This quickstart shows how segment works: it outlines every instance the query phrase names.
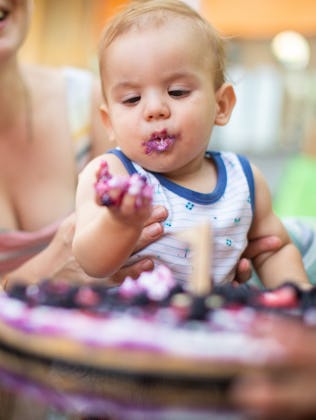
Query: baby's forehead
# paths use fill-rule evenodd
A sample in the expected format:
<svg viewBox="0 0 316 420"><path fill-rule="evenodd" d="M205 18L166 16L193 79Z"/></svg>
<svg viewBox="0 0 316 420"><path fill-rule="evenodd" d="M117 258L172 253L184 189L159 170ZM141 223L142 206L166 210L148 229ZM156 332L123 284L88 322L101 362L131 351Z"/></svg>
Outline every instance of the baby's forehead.
<svg viewBox="0 0 316 420"><path fill-rule="evenodd" d="M194 25L188 19L176 16L171 16L172 18L163 20L165 21L147 19L141 22L141 24L134 25L128 28L114 39L112 43L115 45L116 41L123 40L123 38L128 45L131 40L140 39L142 45L148 45L148 50L151 49L152 43L164 43L164 48L167 52L169 50L168 46L177 45L179 55L181 51L186 51L190 56L194 50L194 56L201 55L205 58L205 51L209 51L209 55L212 56L209 50L213 48L206 35L202 33L202 29ZM170 42L165 40L170 38ZM160 52L162 50L158 48Z"/></svg>
<svg viewBox="0 0 316 420"><path fill-rule="evenodd" d="M108 48L110 48L115 41L122 37L127 38L129 33L136 34L134 33L144 34L144 39L146 39L146 31L157 29L157 32L165 31L169 34L171 39L176 36L186 44L187 49L193 50L201 56L201 61L212 71L216 72L218 80L217 85L222 85L224 78L224 52L222 39L218 32L206 21L198 16L179 13L169 10L162 9L130 16L126 19L121 18L109 25L103 34L104 36L101 40L99 52L99 57L101 72L102 73Z"/></svg>
<svg viewBox="0 0 316 420"><path fill-rule="evenodd" d="M134 25L117 35L105 49L104 53L109 58L117 48L126 52L127 56L133 49L136 55L146 54L147 55L152 52L166 56L172 52L178 57L191 57L192 59L205 61L205 57L209 57L210 64L214 61L211 53L206 55L204 51L210 51L211 46L205 38L201 34L199 29L180 18L177 18L172 20L158 21L154 25L153 21L146 20L143 25Z"/></svg>
<svg viewBox="0 0 316 420"><path fill-rule="evenodd" d="M133 18L130 22L130 26L136 26L141 29L141 28L145 28L149 26L154 26L158 27L163 26L177 22L183 22L187 24L191 21L191 25L194 24L194 19L190 16L188 16L173 12L173 11L161 9L162 10L155 10L151 12L138 15Z"/></svg>
<svg viewBox="0 0 316 420"><path fill-rule="evenodd" d="M118 38L129 33L138 32L142 33L151 30L156 29L169 31L171 37L174 29L180 30L193 35L200 44L204 40L209 42L209 34L198 19L194 17L173 12L173 11L161 9L133 16L128 19L118 21L104 32L103 45L106 48Z"/></svg>
<svg viewBox="0 0 316 420"><path fill-rule="evenodd" d="M125 31L125 34L132 33L143 33L157 31L157 33L165 32L169 33L171 38L177 34L181 31L187 35L186 38L191 38L196 42L201 43L205 39L205 35L199 26L195 24L187 18L180 16L170 16L162 21L159 19L147 19L143 21L137 23L133 25Z"/></svg>

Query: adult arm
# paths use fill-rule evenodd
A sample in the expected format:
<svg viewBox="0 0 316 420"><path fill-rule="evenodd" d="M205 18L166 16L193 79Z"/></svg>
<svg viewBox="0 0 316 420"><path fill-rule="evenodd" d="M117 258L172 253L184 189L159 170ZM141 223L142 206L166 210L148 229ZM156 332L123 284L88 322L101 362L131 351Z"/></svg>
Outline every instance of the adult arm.
<svg viewBox="0 0 316 420"><path fill-rule="evenodd" d="M256 239L250 240L249 243L240 260L238 263L236 273L236 277L233 283L237 286L238 285L247 282L250 278L252 274L253 269L252 268L251 260L258 256L260 254L266 252L272 252L277 250L281 247L282 243L281 239L276 236L265 236Z"/></svg>
<svg viewBox="0 0 316 420"><path fill-rule="evenodd" d="M44 278L61 278L80 283L85 283L97 280L87 275L81 268L74 257L72 251L72 243L75 226L75 215L73 214L63 221L51 242L45 249L15 270L8 273L3 277L2 286L7 290L11 287L18 281L22 281L26 283L33 284ZM135 248L135 251L158 239L163 234L163 227L161 223L167 216L167 212L165 208L158 206L153 208L153 212L146 222L143 230ZM107 284L118 284L122 282L126 276L137 278L144 271L149 271L153 269L154 265L153 261L149 258L145 258L130 266L119 270L107 279Z"/></svg>
<svg viewBox="0 0 316 420"><path fill-rule="evenodd" d="M255 180L256 195L254 220L248 236L250 241L264 237L274 235L280 238L281 242L281 246L278 250L270 252L261 252L252 259L252 263L265 287L272 288L277 287L287 281L292 281L301 287L306 288L311 287L306 273L300 253L291 240L286 230L281 221L273 212L271 196L265 179L257 168L253 167L253 171Z"/></svg>

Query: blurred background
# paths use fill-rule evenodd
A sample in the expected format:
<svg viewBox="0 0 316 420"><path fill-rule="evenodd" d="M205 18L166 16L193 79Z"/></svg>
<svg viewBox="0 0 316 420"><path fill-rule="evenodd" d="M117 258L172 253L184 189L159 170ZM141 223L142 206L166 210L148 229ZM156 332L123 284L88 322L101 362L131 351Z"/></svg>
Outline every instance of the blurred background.
<svg viewBox="0 0 316 420"><path fill-rule="evenodd" d="M276 211L281 215L316 216L316 211L316 101L316 0L185 0L213 23L227 38L227 48L228 60L227 79L234 84L237 96L237 105L228 126L215 129L212 144L212 148L232 150L246 155L262 170L268 181L273 195ZM35 0L35 5L31 31L22 51L22 59L27 62L53 66L73 65L90 69L97 73L97 45L102 28L107 18L113 14L117 8L129 0Z"/></svg>

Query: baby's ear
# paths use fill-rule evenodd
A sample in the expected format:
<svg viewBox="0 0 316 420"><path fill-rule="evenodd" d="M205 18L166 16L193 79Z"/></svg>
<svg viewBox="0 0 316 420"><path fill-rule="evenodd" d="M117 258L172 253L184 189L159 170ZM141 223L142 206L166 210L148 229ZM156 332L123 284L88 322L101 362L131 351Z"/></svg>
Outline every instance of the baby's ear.
<svg viewBox="0 0 316 420"><path fill-rule="evenodd" d="M215 96L216 98L216 102L217 106L215 118L215 124L221 126L226 125L229 121L234 107L236 102L236 98L233 86L228 83L224 83L216 92Z"/></svg>
<svg viewBox="0 0 316 420"><path fill-rule="evenodd" d="M99 108L101 116L101 119L106 129L108 136L108 140L114 142L115 140L115 138L112 126L109 115L107 105L103 103Z"/></svg>

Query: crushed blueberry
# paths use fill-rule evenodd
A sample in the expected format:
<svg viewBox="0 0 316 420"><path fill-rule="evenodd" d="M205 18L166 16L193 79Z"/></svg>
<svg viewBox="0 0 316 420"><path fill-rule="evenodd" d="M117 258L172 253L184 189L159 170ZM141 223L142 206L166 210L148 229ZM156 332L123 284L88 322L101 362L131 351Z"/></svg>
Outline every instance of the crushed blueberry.
<svg viewBox="0 0 316 420"><path fill-rule="evenodd" d="M135 294L128 295L120 293L119 288L109 288L103 285L76 285L63 279L55 280L45 279L35 285L17 284L8 292L9 296L23 301L32 307L42 305L58 307L80 309L101 315L111 311L124 312L132 310L144 310L151 313L164 308L172 308L182 314L180 319L187 320L205 320L213 310L223 307L248 306L271 311L280 310L289 310L294 308L303 311L316 306L316 288L306 291L299 290L295 285L289 283L275 290L260 291L252 288L237 288L230 285L216 286L211 294L207 296L194 296L186 292L180 284L171 287L167 296L159 300L151 298L147 290L142 290Z"/></svg>

